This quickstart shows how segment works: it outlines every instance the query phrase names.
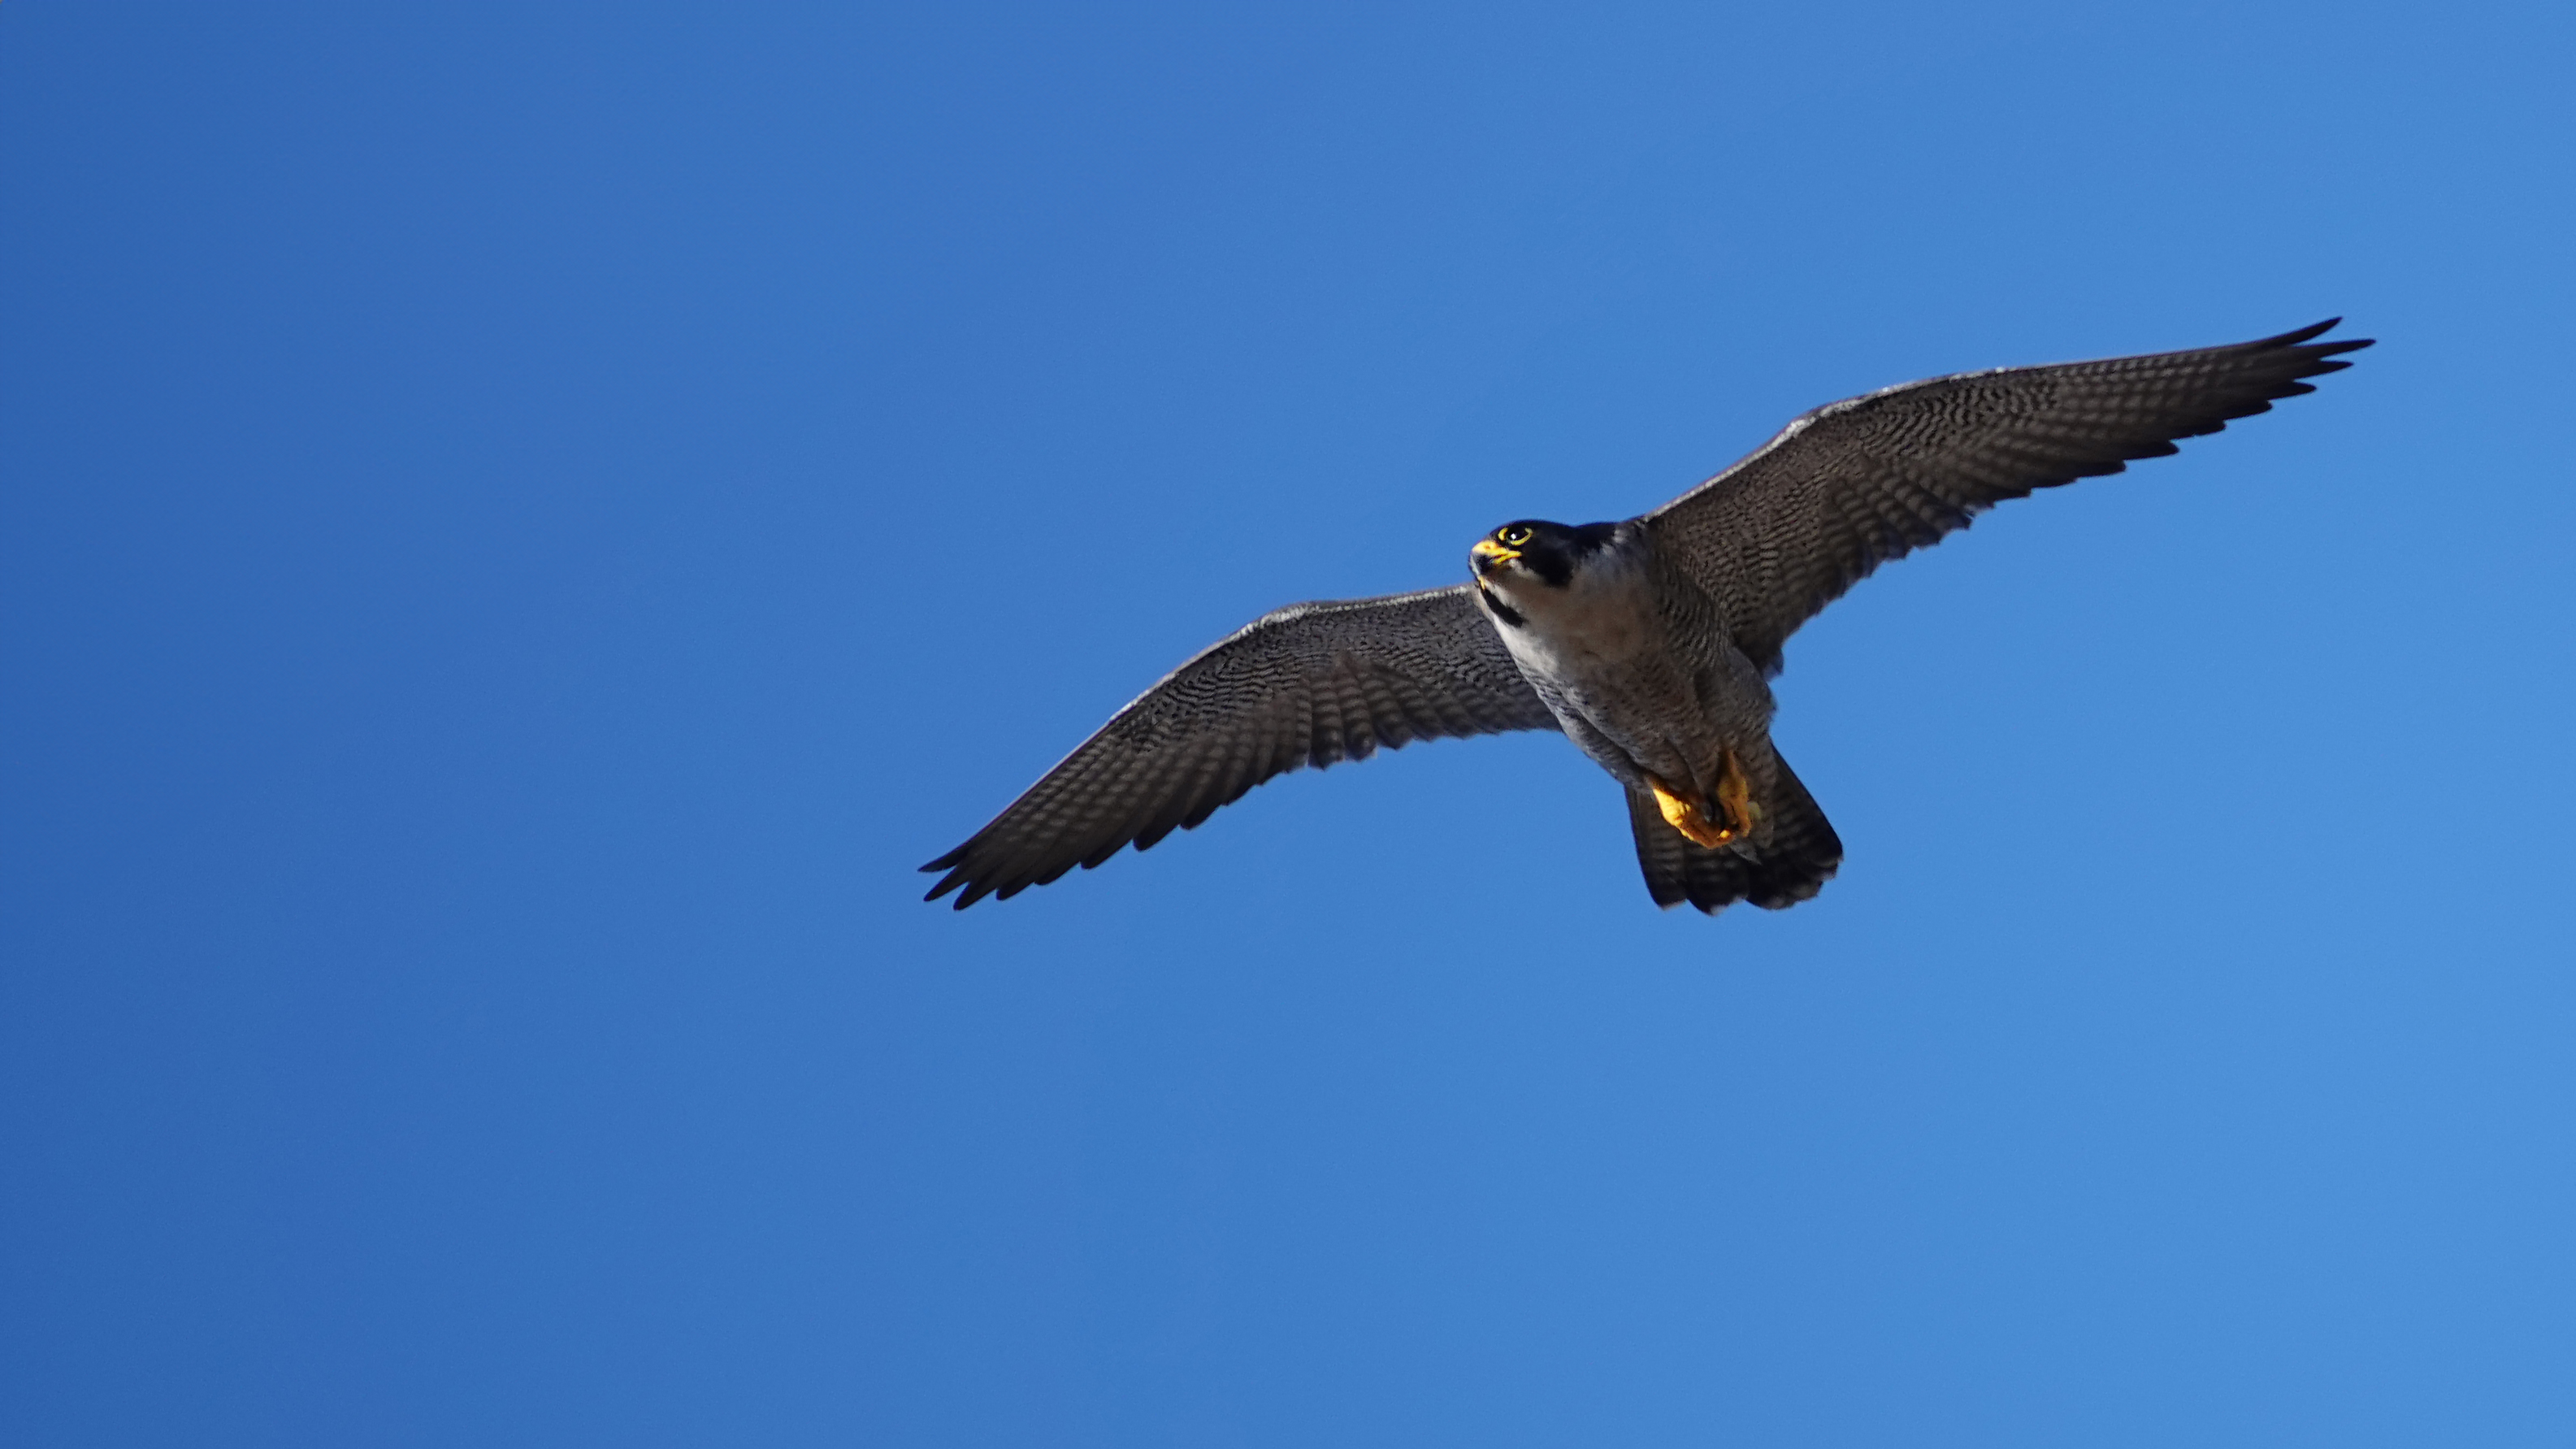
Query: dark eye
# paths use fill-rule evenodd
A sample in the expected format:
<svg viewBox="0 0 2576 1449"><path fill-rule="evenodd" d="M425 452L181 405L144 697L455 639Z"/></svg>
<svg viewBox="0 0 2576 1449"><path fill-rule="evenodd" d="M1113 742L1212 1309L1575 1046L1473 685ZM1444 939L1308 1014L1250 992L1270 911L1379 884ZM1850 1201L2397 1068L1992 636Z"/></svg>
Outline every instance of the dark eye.
<svg viewBox="0 0 2576 1449"><path fill-rule="evenodd" d="M1532 531L1528 527L1512 526L1502 530L1497 534L1498 541L1508 547L1520 547L1530 542L1533 536Z"/></svg>

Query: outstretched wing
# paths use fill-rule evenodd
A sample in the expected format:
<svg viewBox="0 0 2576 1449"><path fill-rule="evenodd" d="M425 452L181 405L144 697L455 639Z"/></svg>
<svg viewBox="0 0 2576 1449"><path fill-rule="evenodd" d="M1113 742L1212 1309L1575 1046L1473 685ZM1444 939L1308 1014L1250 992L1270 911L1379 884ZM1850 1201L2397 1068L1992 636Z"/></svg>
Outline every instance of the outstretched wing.
<svg viewBox="0 0 2576 1449"><path fill-rule="evenodd" d="M1419 739L1558 727L1464 586L1357 601L1300 604L1271 613L1189 661L1130 704L979 833L922 869L946 872L925 899L961 889L956 908L1055 880L1076 865L1097 866L1130 842L1145 850L1176 828L1193 828L1258 783L1310 764L1323 767Z"/></svg>
<svg viewBox="0 0 2576 1449"><path fill-rule="evenodd" d="M1644 519L1662 545L1720 602L1736 644L1768 674L1779 671L1783 644L1797 628L1882 563L1937 541L1995 503L2084 477L2120 472L2129 460L2173 454L2177 439L2220 431L2229 420L2267 411L2273 400L2314 390L2301 379L2348 367L2332 356L2372 345L2366 340L2312 343L2340 318L2275 337L2219 348L1962 374L1913 383L1828 405L1796 419L1762 448Z"/></svg>

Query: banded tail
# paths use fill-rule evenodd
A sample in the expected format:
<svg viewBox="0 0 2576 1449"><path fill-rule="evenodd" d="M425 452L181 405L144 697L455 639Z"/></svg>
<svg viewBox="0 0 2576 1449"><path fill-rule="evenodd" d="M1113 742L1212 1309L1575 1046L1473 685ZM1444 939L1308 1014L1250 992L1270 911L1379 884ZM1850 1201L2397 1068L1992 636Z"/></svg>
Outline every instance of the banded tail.
<svg viewBox="0 0 2576 1449"><path fill-rule="evenodd" d="M1815 896L1838 869L1843 847L1825 815L1787 764L1776 757L1772 789L1758 803L1764 821L1758 844L1737 843L1713 849L1696 844L1667 820L1666 811L1651 792L1633 787L1626 791L1639 862L1652 898L1666 909L1685 901L1710 915L1741 899L1765 909L1779 910Z"/></svg>

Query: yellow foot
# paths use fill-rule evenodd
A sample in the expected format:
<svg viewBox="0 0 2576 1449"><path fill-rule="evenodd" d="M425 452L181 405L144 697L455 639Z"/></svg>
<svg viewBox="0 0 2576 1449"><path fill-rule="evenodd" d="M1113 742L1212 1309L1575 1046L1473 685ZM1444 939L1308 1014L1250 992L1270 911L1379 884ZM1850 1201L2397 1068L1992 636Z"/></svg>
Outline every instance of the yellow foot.
<svg viewBox="0 0 2576 1449"><path fill-rule="evenodd" d="M1650 775L1648 781L1664 819L1685 837L1707 849L1722 848L1751 833L1760 818L1760 808L1750 797L1750 786L1731 747L1724 752L1716 797L1719 818L1713 819L1705 804L1671 788L1661 779Z"/></svg>
<svg viewBox="0 0 2576 1449"><path fill-rule="evenodd" d="M1724 751L1717 791L1717 800L1730 832L1739 835L1750 835L1760 818L1760 807L1751 799L1750 786L1735 752L1730 748Z"/></svg>
<svg viewBox="0 0 2576 1449"><path fill-rule="evenodd" d="M1736 837L1735 832L1711 821L1700 804L1669 789L1661 779L1649 776L1648 781L1664 819L1685 837L1705 848L1716 849L1731 844Z"/></svg>

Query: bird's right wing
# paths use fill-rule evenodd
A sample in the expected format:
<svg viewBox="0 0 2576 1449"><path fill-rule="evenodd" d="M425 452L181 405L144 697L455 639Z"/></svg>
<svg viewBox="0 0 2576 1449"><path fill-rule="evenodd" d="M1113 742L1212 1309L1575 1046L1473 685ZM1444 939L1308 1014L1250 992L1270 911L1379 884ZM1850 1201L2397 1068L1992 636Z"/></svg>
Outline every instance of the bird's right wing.
<svg viewBox="0 0 2576 1449"><path fill-rule="evenodd" d="M1519 670L1465 585L1389 597L1296 605L1271 613L1198 655L1130 704L981 831L922 869L945 872L926 899L959 890L956 908L1053 881L1076 865L1097 866L1130 842L1145 850L1176 828L1193 828L1267 778L1311 764L1320 768L1420 739L1559 727Z"/></svg>

